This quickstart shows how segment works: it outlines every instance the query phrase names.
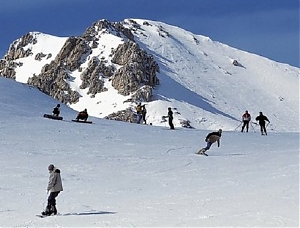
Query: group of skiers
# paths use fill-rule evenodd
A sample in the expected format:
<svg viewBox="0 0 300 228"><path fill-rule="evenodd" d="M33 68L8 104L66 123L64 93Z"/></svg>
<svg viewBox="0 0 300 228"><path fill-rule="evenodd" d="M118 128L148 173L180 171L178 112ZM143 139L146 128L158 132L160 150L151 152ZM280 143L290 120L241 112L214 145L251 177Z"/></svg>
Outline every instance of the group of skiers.
<svg viewBox="0 0 300 228"><path fill-rule="evenodd" d="M255 119L259 124L260 126L260 130L262 135L267 135L266 126L266 122L270 123L269 119L261 112L259 112L259 114ZM251 116L248 111L247 109L244 114L242 116L242 123L243 123L242 127L241 132L244 132L245 127L246 127L246 131L247 133L249 129L249 125L251 120Z"/></svg>
<svg viewBox="0 0 300 228"><path fill-rule="evenodd" d="M220 145L220 140L222 133L222 129L220 129L216 132L212 132L207 135L205 139L205 143L206 141L207 143L206 147L203 148L198 151L197 154L202 154L208 156L205 152L210 149L211 145L216 142L217 142L218 148ZM260 127L261 135L267 135L266 126L266 122L270 123L269 119L261 112L259 112L259 115L254 119L259 122ZM241 132L244 132L245 127L247 133L249 129L249 124L251 120L251 116L247 109L244 114L242 116L242 127Z"/></svg>
<svg viewBox="0 0 300 228"><path fill-rule="evenodd" d="M56 202L56 198L61 191L63 191L62 180L60 174L60 170L52 164L48 165L48 170L50 174L47 189L48 198L48 202L45 211L42 212L42 215L44 216L57 215ZM208 156L205 152L209 150L214 143L217 143L217 146L220 147L220 141L222 134L222 129L217 130L219 131L214 132L210 132L205 138L206 146L198 151L197 154L200 154ZM265 116L264 116L262 112L259 112L259 115L254 119L259 122L261 133L263 135L267 135L266 126L266 122L270 123L269 119ZM142 119L146 125L146 110L145 105L141 105L140 102L136 108L137 114L137 123L140 123ZM244 132L244 130L249 131L249 126L251 119L250 114L247 109L242 116L242 127L241 132ZM170 129L174 129L173 118L173 113L171 107L168 107L168 121ZM76 118L77 122L80 118L81 119L86 121L88 117L87 109L82 110L84 111L79 112ZM60 112L60 103L53 110L53 115L59 116Z"/></svg>

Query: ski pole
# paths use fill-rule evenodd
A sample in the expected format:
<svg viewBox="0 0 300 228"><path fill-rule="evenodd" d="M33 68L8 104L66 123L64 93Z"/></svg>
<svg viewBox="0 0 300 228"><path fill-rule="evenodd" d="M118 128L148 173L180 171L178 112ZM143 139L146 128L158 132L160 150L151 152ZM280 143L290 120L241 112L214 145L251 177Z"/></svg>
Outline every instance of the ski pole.
<svg viewBox="0 0 300 228"><path fill-rule="evenodd" d="M241 126L242 122L234 129L236 130Z"/></svg>
<svg viewBox="0 0 300 228"><path fill-rule="evenodd" d="M256 132L251 122L250 123L250 124L255 134L255 132Z"/></svg>

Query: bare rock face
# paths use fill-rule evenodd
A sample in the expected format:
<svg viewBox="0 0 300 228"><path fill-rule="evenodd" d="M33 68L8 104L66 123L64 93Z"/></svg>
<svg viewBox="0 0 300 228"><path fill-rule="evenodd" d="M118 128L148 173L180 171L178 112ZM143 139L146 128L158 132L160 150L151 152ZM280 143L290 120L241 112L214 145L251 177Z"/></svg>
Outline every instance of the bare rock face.
<svg viewBox="0 0 300 228"><path fill-rule="evenodd" d="M137 91L142 85L147 85L153 87L160 83L156 76L156 72L158 72L159 68L157 64L154 60L152 56L147 55L147 54L144 50L140 49L139 44L129 41L124 43L117 48L113 54L112 62L119 65L123 65L114 75L112 79L112 86L118 90L120 94L126 96L132 93ZM150 101L149 99L144 101Z"/></svg>
<svg viewBox="0 0 300 228"><path fill-rule="evenodd" d="M128 109L116 112L117 113L113 113L105 117L107 119L113 120L122 121L133 123L137 122L136 121L136 116L133 111L129 108Z"/></svg>
<svg viewBox="0 0 300 228"><path fill-rule="evenodd" d="M37 41L32 34L33 33L28 33L24 35L20 38L21 39L15 41L10 45L9 49L5 55L4 58L0 60L0 73L3 77L15 79L16 73L15 68L22 65L23 64L17 61L20 57L21 58L27 57L33 54L30 48L25 47L29 44L35 44Z"/></svg>

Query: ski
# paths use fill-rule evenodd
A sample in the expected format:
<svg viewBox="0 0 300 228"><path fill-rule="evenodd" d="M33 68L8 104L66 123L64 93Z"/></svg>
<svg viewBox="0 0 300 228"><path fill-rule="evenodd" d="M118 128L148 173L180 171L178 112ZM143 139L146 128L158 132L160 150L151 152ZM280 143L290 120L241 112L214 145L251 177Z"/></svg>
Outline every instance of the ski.
<svg viewBox="0 0 300 228"><path fill-rule="evenodd" d="M196 152L198 153L194 153L198 155L208 156L208 154L207 154L203 152L204 153L200 153Z"/></svg>
<svg viewBox="0 0 300 228"><path fill-rule="evenodd" d="M206 151L202 149L200 150L194 154L200 155L209 156L204 152Z"/></svg>

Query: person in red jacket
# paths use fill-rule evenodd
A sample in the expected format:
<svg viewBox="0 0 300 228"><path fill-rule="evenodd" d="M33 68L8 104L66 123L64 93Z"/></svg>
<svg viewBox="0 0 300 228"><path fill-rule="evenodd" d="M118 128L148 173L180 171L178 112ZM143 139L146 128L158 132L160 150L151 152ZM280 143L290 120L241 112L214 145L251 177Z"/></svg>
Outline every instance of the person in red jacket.
<svg viewBox="0 0 300 228"><path fill-rule="evenodd" d="M243 132L245 127L246 127L246 132L248 132L249 128L249 124L251 120L251 116L247 110L246 110L244 114L243 113L242 118L243 124L241 132Z"/></svg>

